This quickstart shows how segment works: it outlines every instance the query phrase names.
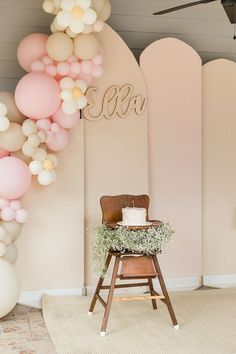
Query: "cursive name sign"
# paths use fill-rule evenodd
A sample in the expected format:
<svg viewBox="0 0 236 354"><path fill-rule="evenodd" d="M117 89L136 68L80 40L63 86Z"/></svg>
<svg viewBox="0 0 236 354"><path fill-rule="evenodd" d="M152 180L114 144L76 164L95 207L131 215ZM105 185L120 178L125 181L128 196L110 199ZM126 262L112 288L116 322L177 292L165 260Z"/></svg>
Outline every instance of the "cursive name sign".
<svg viewBox="0 0 236 354"><path fill-rule="evenodd" d="M88 100L88 104L83 111L83 117L88 120L92 121L96 121L100 120L104 118L109 120L113 119L117 116L121 118L127 118L131 112L133 112L138 115L142 115L146 109L147 103L147 98L143 99L141 95L134 96L133 94L134 90L132 85L128 84L121 87L114 85L110 87L106 91L102 100L102 106L98 114L93 113L94 107L96 110L97 104L94 95L98 93L99 89L96 87L90 87L87 91L86 95Z"/></svg>

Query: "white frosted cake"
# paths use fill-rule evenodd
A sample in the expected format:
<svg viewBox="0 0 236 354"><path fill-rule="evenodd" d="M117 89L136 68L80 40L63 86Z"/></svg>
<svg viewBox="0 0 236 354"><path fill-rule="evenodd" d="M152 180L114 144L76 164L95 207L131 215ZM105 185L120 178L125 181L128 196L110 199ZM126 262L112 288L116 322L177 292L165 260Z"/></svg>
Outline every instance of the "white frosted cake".
<svg viewBox="0 0 236 354"><path fill-rule="evenodd" d="M128 226L141 226L146 225L147 210L144 208L139 208L131 207L133 208L128 207L122 209L122 213L123 217L122 224Z"/></svg>

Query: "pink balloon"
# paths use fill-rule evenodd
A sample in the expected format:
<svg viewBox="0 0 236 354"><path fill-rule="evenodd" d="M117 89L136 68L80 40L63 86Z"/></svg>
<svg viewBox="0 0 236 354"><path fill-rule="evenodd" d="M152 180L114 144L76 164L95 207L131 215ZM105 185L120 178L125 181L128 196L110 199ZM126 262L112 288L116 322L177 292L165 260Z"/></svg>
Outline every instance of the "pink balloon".
<svg viewBox="0 0 236 354"><path fill-rule="evenodd" d="M89 74L91 75L81 73L80 75L79 73L79 79L84 80L89 87L92 83L94 78L93 79L93 75Z"/></svg>
<svg viewBox="0 0 236 354"><path fill-rule="evenodd" d="M48 131L47 134L46 140L46 144L49 144L53 142L55 138L55 136L53 132L52 131Z"/></svg>
<svg viewBox="0 0 236 354"><path fill-rule="evenodd" d="M24 209L20 209L16 211L15 219L18 223L23 224L27 222L28 220L28 212Z"/></svg>
<svg viewBox="0 0 236 354"><path fill-rule="evenodd" d="M14 220L15 216L16 215L15 210L11 209L13 208L8 207L4 208L1 212L1 219L6 222L10 222L10 221Z"/></svg>
<svg viewBox="0 0 236 354"><path fill-rule="evenodd" d="M0 198L0 209L4 209L4 208L9 206L9 200L8 200L4 198Z"/></svg>
<svg viewBox="0 0 236 354"><path fill-rule="evenodd" d="M0 195L4 198L11 200L15 200L22 196L27 192L30 187L32 177L29 169L25 162L15 157L5 157L0 160Z"/></svg>
<svg viewBox="0 0 236 354"><path fill-rule="evenodd" d="M45 56L41 59L44 65L49 65L54 63L54 62L49 56Z"/></svg>
<svg viewBox="0 0 236 354"><path fill-rule="evenodd" d="M45 65L39 60L35 61L31 64L31 71L36 72L44 72L45 68Z"/></svg>
<svg viewBox="0 0 236 354"><path fill-rule="evenodd" d="M95 56L95 57L91 60L95 63L93 64L100 65L103 63L103 59L102 55L99 54Z"/></svg>
<svg viewBox="0 0 236 354"><path fill-rule="evenodd" d="M48 35L41 33L34 33L25 37L20 43L18 48L17 53L18 60L20 64L26 71L30 72L31 68L31 64L35 61L40 59L47 54L46 51L46 44L48 37Z"/></svg>
<svg viewBox="0 0 236 354"><path fill-rule="evenodd" d="M10 204L10 208L11 208L16 211L17 210L21 209L21 202L18 200L13 200L15 201L11 201Z"/></svg>
<svg viewBox="0 0 236 354"><path fill-rule="evenodd" d="M58 134L60 131L60 127L57 123L53 123L51 126L51 130L54 134Z"/></svg>
<svg viewBox="0 0 236 354"><path fill-rule="evenodd" d="M4 157L6 157L10 155L10 152L9 152L5 150L0 148L0 159Z"/></svg>
<svg viewBox="0 0 236 354"><path fill-rule="evenodd" d="M90 60L85 60L81 63L82 67L82 73L85 74L91 74L93 71L94 65L92 61Z"/></svg>
<svg viewBox="0 0 236 354"><path fill-rule="evenodd" d="M46 118L52 115L56 112L59 107L61 102L60 95L60 89L59 85L56 80L51 77L45 73L31 73L24 76L19 82L16 88L15 94L15 98L16 104L19 110L26 116L32 119L39 119Z"/></svg>
<svg viewBox="0 0 236 354"><path fill-rule="evenodd" d="M70 67L70 69L72 73L77 75L78 74L81 72L81 68L82 68L81 64L78 62L73 62Z"/></svg>
<svg viewBox="0 0 236 354"><path fill-rule="evenodd" d="M57 74L57 69L55 65L51 64L47 66L46 65L45 71L47 74L53 77L55 77Z"/></svg>
<svg viewBox="0 0 236 354"><path fill-rule="evenodd" d="M59 108L59 109L52 117L53 121L63 128L68 129L70 129L74 127L78 124L80 117L80 112L78 111L72 115L65 114L61 108Z"/></svg>
<svg viewBox="0 0 236 354"><path fill-rule="evenodd" d="M93 71L92 73L94 77L98 78L102 76L103 74L103 68L101 66L97 65L95 67L94 65Z"/></svg>
<svg viewBox="0 0 236 354"><path fill-rule="evenodd" d="M51 120L49 119L41 119L37 121L36 125L38 129L44 131L48 131L50 129L51 125Z"/></svg>
<svg viewBox="0 0 236 354"><path fill-rule="evenodd" d="M74 80L77 79L78 75L78 74L71 72L67 75Z"/></svg>
<svg viewBox="0 0 236 354"><path fill-rule="evenodd" d="M53 141L49 143L47 143L47 145L50 150L58 152L64 150L67 146L69 142L69 134L65 129L61 128L60 132L61 133L55 134Z"/></svg>
<svg viewBox="0 0 236 354"><path fill-rule="evenodd" d="M57 73L62 76L67 76L69 74L70 70L70 64L66 62L60 62L62 63L58 63L57 66Z"/></svg>

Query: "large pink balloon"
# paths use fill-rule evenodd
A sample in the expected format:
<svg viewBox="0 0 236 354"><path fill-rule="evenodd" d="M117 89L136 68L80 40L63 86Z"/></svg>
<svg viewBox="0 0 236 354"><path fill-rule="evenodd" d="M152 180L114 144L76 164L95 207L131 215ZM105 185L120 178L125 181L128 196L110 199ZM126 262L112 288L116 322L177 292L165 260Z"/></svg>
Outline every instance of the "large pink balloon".
<svg viewBox="0 0 236 354"><path fill-rule="evenodd" d="M51 140L53 141L48 142L47 145L50 150L57 152L59 152L65 149L67 146L69 142L69 134L65 129L61 128L60 132L57 134L55 134L54 139Z"/></svg>
<svg viewBox="0 0 236 354"><path fill-rule="evenodd" d="M57 111L59 107L61 102L60 95L60 88L58 84L55 79L44 73L39 73L34 72L26 75L20 80L16 88L15 94L15 98L16 104L19 110L26 116L32 119L41 119L49 117L53 115Z"/></svg>
<svg viewBox="0 0 236 354"><path fill-rule="evenodd" d="M20 43L18 48L17 53L18 60L20 64L26 71L30 72L31 70L31 64L37 60L41 59L42 57L46 56L46 44L48 37L48 35L41 33L34 33L25 37Z"/></svg>
<svg viewBox="0 0 236 354"><path fill-rule="evenodd" d="M12 200L17 199L25 194L28 190L31 184L31 179L32 179L30 171L27 165L21 160L17 158L13 157L7 157L0 159L0 196L7 199Z"/></svg>
<svg viewBox="0 0 236 354"><path fill-rule="evenodd" d="M75 113L71 115L65 114L61 108L59 108L59 109L52 117L53 121L60 125L61 127L66 129L70 129L76 126L79 121L80 117L80 112L78 111Z"/></svg>

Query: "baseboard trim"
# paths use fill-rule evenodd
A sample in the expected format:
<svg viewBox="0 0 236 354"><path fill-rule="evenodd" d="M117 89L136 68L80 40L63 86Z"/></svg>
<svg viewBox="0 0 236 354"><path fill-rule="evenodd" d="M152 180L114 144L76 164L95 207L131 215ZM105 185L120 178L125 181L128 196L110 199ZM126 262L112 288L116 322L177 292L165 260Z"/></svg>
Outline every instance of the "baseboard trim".
<svg viewBox="0 0 236 354"><path fill-rule="evenodd" d="M46 290L26 291L22 291L19 298L18 303L24 305L28 306L30 305L36 307L41 308L41 303L42 295L45 294L53 296L81 296L85 295L85 289L83 288L74 288L70 289L58 289Z"/></svg>
<svg viewBox="0 0 236 354"><path fill-rule="evenodd" d="M236 286L236 274L219 274L217 275L204 275L203 278L203 284L207 286L216 286L225 287Z"/></svg>

